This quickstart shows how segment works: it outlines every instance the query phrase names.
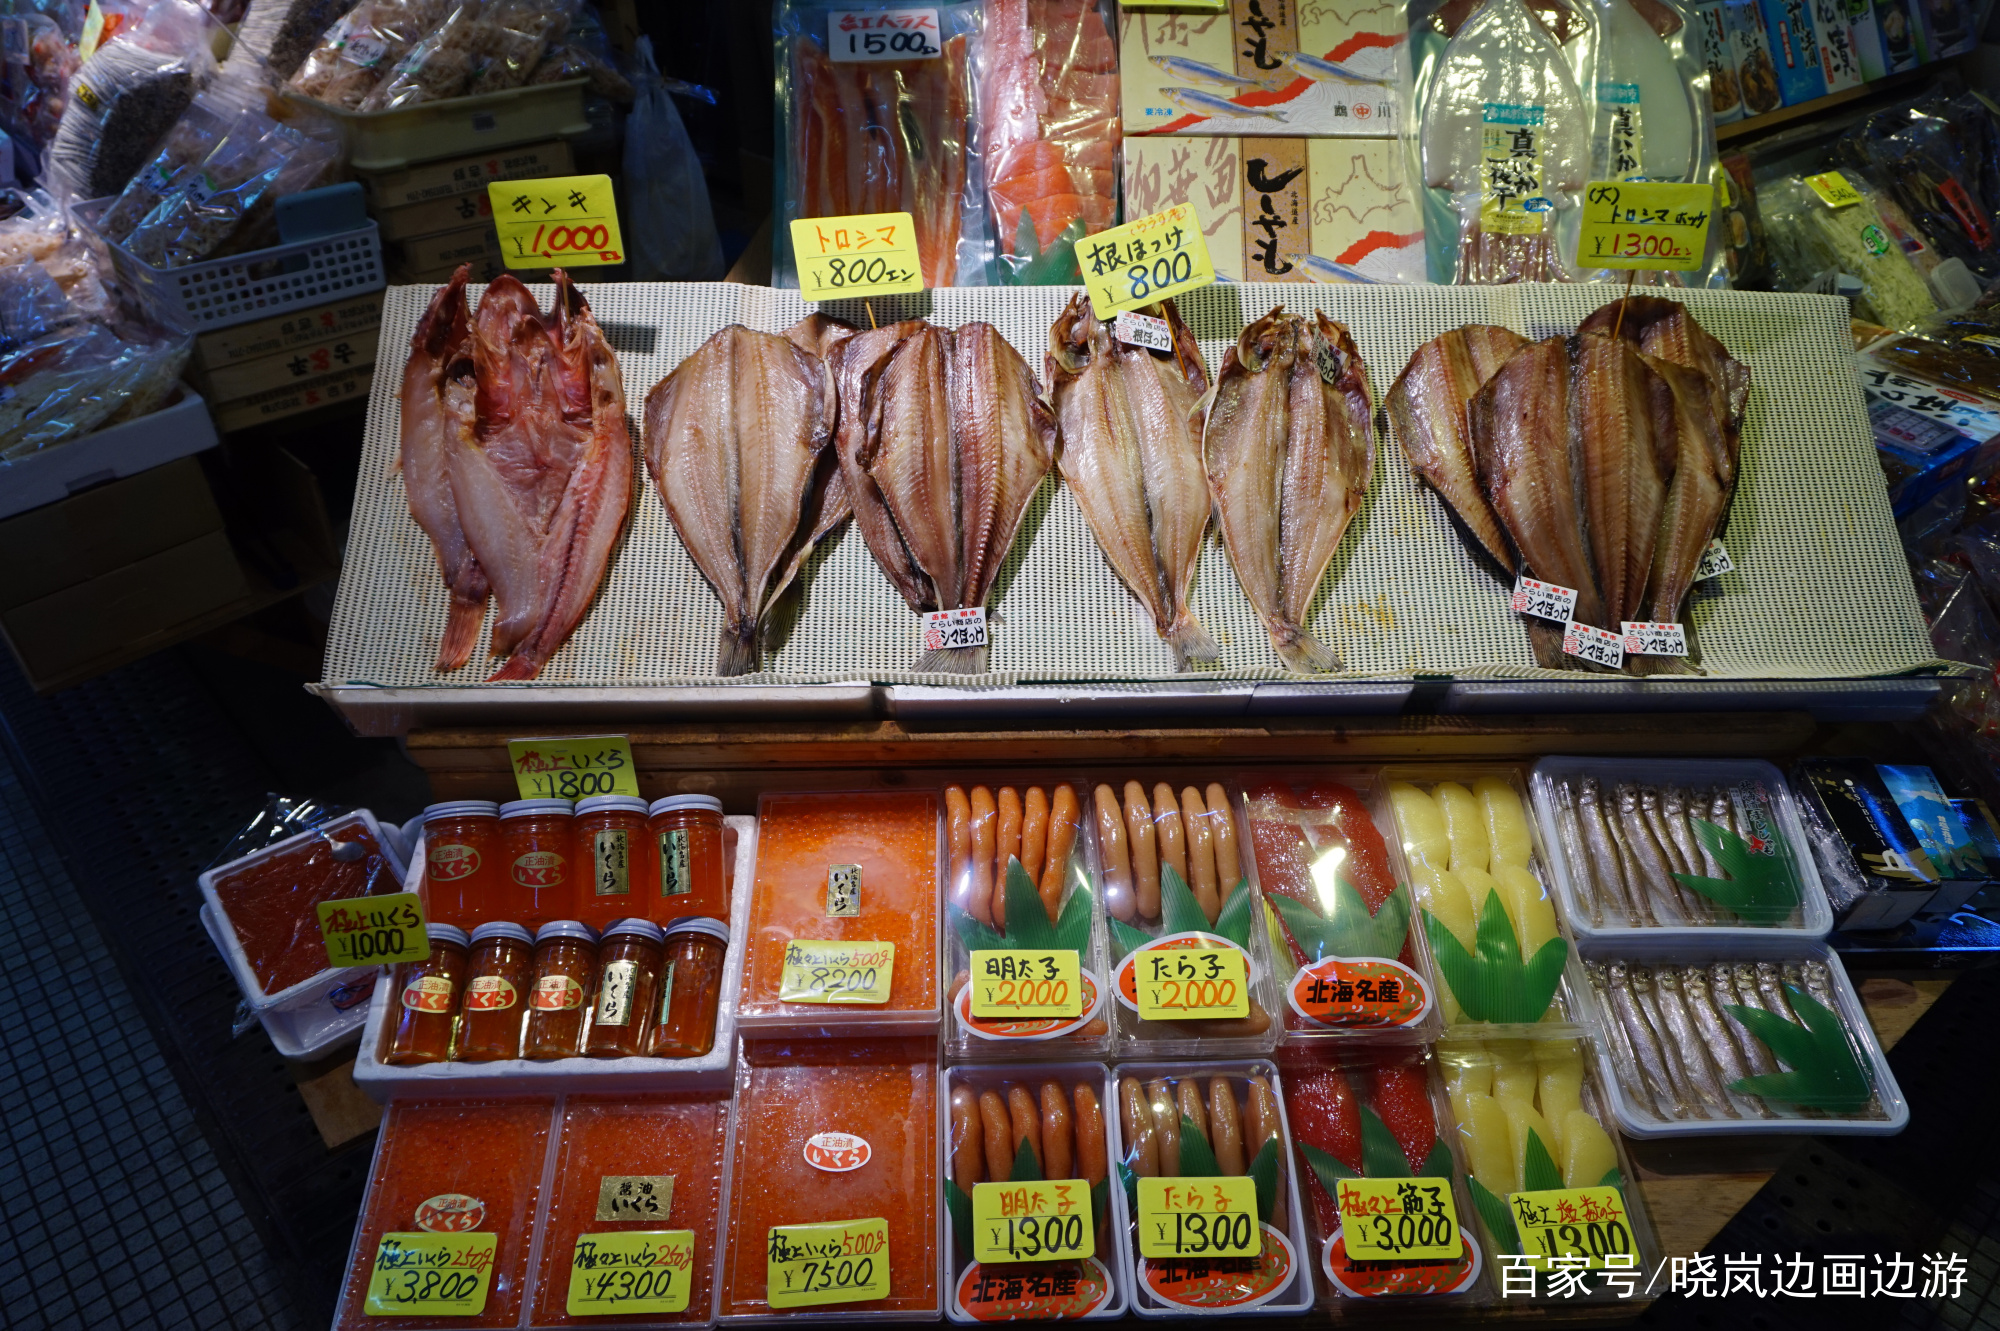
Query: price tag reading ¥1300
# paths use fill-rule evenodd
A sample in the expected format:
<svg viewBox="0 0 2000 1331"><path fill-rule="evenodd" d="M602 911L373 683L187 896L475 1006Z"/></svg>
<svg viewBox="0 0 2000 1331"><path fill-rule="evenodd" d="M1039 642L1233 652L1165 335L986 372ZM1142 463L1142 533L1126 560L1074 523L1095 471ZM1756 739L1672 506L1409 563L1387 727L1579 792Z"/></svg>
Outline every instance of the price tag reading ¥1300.
<svg viewBox="0 0 2000 1331"><path fill-rule="evenodd" d="M971 991L970 1010L973 1017L990 1019L1075 1018L1082 1016L1083 996L1078 953L1073 950L973 951L970 956Z"/></svg>
<svg viewBox="0 0 2000 1331"><path fill-rule="evenodd" d="M1691 270L1702 266L1716 196L1712 185L1624 181L1592 182L1585 191L1578 245L1578 266L1584 268Z"/></svg>
<svg viewBox="0 0 2000 1331"><path fill-rule="evenodd" d="M1164 211L1077 241L1076 251L1086 289L1099 320L1110 320L1120 311L1146 306L1213 283L1216 277L1198 217L1190 204L1179 204Z"/></svg>
<svg viewBox="0 0 2000 1331"><path fill-rule="evenodd" d="M869 1218L848 1221L771 1227L767 1242L767 1302L771 1308L782 1309L887 1298L891 1291L888 1227L885 1218Z"/></svg>
<svg viewBox="0 0 2000 1331"><path fill-rule="evenodd" d="M1094 1227L1092 1220L1090 1183L1082 1180L975 1184L973 1191L973 1258L982 1263L1081 1259L1094 1256Z"/></svg>
<svg viewBox="0 0 2000 1331"><path fill-rule="evenodd" d="M385 895L332 900L318 903L316 907L330 965L336 968L420 961L431 955L421 897L414 892Z"/></svg>
<svg viewBox="0 0 2000 1331"><path fill-rule="evenodd" d="M908 212L824 218L798 219L789 224L802 298L809 301L918 292L924 285L913 220Z"/></svg>
<svg viewBox="0 0 2000 1331"><path fill-rule="evenodd" d="M890 998L895 946L892 942L866 940L852 941L795 939L786 945L779 998L783 1002L822 1004L857 1005L885 1005Z"/></svg>
<svg viewBox="0 0 2000 1331"><path fill-rule="evenodd" d="M1258 1222L1254 1180L1246 1176L1198 1178L1138 1178L1138 1227L1140 1255L1151 1258L1231 1258L1256 1257L1262 1252L1262 1236Z"/></svg>
<svg viewBox="0 0 2000 1331"><path fill-rule="evenodd" d="M390 1232L382 1235L370 1276L363 1312L370 1316L476 1316L483 1311L490 1291L497 1235L493 1233Z"/></svg>
<svg viewBox="0 0 2000 1331"><path fill-rule="evenodd" d="M1199 1018L1241 1018L1249 1015L1247 959L1241 949L1226 947L1187 949L1149 948L1140 953L1133 965L1139 1016L1146 1020L1175 1020Z"/></svg>
<svg viewBox="0 0 2000 1331"><path fill-rule="evenodd" d="M1464 1247L1448 1178L1357 1178L1341 1180L1338 1202L1346 1251L1358 1261L1450 1260L1459 1257Z"/></svg>
<svg viewBox="0 0 2000 1331"><path fill-rule="evenodd" d="M1622 1196L1615 1187L1546 1190L1511 1194L1506 1201L1514 1216L1524 1252L1545 1268L1551 1258L1586 1258L1590 1269L1606 1269L1614 1256L1625 1266L1637 1250Z"/></svg>
<svg viewBox="0 0 2000 1331"><path fill-rule="evenodd" d="M689 1305L696 1236L690 1229L579 1234L573 1253L566 1305L570 1316L637 1315L684 1312Z"/></svg>
<svg viewBox="0 0 2000 1331"><path fill-rule="evenodd" d="M635 765L626 736L568 736L510 740L508 749L521 798L560 798L574 800L596 795L639 796Z"/></svg>
<svg viewBox="0 0 2000 1331"><path fill-rule="evenodd" d="M624 258L611 178L607 174L493 182L488 185L489 200L506 266L516 269L567 268L623 263Z"/></svg>

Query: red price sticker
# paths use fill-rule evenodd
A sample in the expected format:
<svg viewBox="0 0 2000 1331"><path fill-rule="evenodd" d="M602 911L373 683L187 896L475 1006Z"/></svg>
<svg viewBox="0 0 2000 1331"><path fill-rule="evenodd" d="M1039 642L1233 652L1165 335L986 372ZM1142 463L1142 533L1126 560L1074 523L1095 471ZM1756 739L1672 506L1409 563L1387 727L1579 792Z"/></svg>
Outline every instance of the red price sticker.
<svg viewBox="0 0 2000 1331"><path fill-rule="evenodd" d="M486 187L506 265L514 269L568 268L623 263L624 257L612 182L608 174L494 182Z"/></svg>

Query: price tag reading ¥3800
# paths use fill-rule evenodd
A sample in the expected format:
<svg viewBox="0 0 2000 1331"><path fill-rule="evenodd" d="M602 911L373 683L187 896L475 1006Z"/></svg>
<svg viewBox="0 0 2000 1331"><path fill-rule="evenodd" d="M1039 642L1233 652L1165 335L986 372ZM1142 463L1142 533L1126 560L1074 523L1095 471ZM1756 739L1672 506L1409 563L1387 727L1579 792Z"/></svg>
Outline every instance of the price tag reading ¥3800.
<svg viewBox="0 0 2000 1331"><path fill-rule="evenodd" d="M484 1310L491 1287L492 1269L498 1236L493 1233L390 1232L382 1235L370 1275L363 1311L370 1316L476 1316Z"/></svg>
<svg viewBox="0 0 2000 1331"><path fill-rule="evenodd" d="M608 174L494 182L488 185L489 199L504 259L510 269L531 269L619 264L624 261L613 187Z"/></svg>
<svg viewBox="0 0 2000 1331"><path fill-rule="evenodd" d="M574 800L596 795L639 796L636 768L627 737L620 735L601 736L567 736L509 740L508 748L512 767L522 799L555 798Z"/></svg>
<svg viewBox="0 0 2000 1331"><path fill-rule="evenodd" d="M771 1308L782 1309L887 1298L891 1291L888 1227L885 1218L869 1218L847 1221L772 1227L767 1238L767 1302Z"/></svg>
<svg viewBox="0 0 2000 1331"><path fill-rule="evenodd" d="M1120 311L1146 306L1213 283L1215 273L1198 217L1190 204L1179 204L1164 211L1093 235L1077 242L1075 248L1086 290L1099 320L1109 320Z"/></svg>
<svg viewBox="0 0 2000 1331"><path fill-rule="evenodd" d="M1338 1201L1345 1246L1351 1258L1360 1261L1452 1260L1460 1256L1463 1244L1449 1179L1438 1178L1358 1178L1341 1180Z"/></svg>
<svg viewBox="0 0 2000 1331"><path fill-rule="evenodd" d="M573 1255L565 1311L572 1316L671 1313L684 1312L689 1304L695 1240L692 1230L587 1233L578 1235Z"/></svg>
<svg viewBox="0 0 2000 1331"><path fill-rule="evenodd" d="M891 942L866 940L850 941L795 939L786 945L779 998L783 1002L852 1005L880 1005L890 1001L895 945Z"/></svg>
<svg viewBox="0 0 2000 1331"><path fill-rule="evenodd" d="M1138 1233L1141 1256L1152 1258L1235 1258L1260 1256L1263 1238L1258 1222L1254 1179L1245 1176L1198 1178L1138 1178Z"/></svg>
<svg viewBox="0 0 2000 1331"><path fill-rule="evenodd" d="M1075 1018L1082 1016L1083 997L1078 953L1073 950L973 951L970 956L972 992L970 1008L973 1017L990 1019Z"/></svg>
<svg viewBox="0 0 2000 1331"><path fill-rule="evenodd" d="M1691 270L1702 266L1716 196L1712 185L1624 181L1592 181L1585 192L1578 246L1578 266L1584 268Z"/></svg>
<svg viewBox="0 0 2000 1331"><path fill-rule="evenodd" d="M1092 1217L1090 1184L1082 1180L1045 1181L975 1184L973 1191L973 1260L984 1263L1078 1259L1094 1256L1094 1228Z"/></svg>
<svg viewBox="0 0 2000 1331"><path fill-rule="evenodd" d="M1615 1256L1620 1266L1629 1265L1637 1250L1621 1193L1615 1187L1597 1187L1512 1193L1506 1201L1513 1214L1524 1252L1546 1269L1549 1258L1586 1258L1590 1269L1607 1269Z"/></svg>
<svg viewBox="0 0 2000 1331"><path fill-rule="evenodd" d="M317 903L316 909L330 965L335 968L400 963L425 959L431 954L421 897L415 893L398 893L378 896L339 899Z"/></svg>
<svg viewBox="0 0 2000 1331"><path fill-rule="evenodd" d="M913 220L908 212L794 220L789 225L802 298L809 301L918 292L924 285Z"/></svg>
<svg viewBox="0 0 2000 1331"><path fill-rule="evenodd" d="M1173 1020L1199 1018L1245 1018L1249 1012L1247 957L1240 949L1225 946L1213 948L1149 948L1141 951L1135 960L1133 976L1137 992L1137 1009L1144 1020Z"/></svg>

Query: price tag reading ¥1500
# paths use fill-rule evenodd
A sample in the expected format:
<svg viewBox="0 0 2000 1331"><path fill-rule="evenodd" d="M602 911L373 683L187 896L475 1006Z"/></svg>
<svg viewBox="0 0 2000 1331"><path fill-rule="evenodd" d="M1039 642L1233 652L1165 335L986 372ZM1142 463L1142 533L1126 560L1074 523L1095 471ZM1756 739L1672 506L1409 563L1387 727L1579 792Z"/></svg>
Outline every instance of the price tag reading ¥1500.
<svg viewBox="0 0 2000 1331"><path fill-rule="evenodd" d="M1249 1009L1247 957L1239 948L1224 946L1208 948L1147 948L1136 955L1133 972L1139 1016L1145 1020L1178 1020L1200 1018L1246 1018Z"/></svg>
<svg viewBox="0 0 2000 1331"><path fill-rule="evenodd" d="M1510 600L1510 609L1515 613L1523 613L1560 623L1567 623L1573 615L1578 594L1577 590L1518 576Z"/></svg>
<svg viewBox="0 0 2000 1331"><path fill-rule="evenodd" d="M1550 1258L1586 1258L1590 1269L1605 1269L1614 1264L1608 1259L1617 1258L1620 1266L1630 1265L1637 1250L1622 1196L1615 1187L1597 1187L1510 1193L1506 1203L1513 1214L1524 1252L1545 1269Z"/></svg>
<svg viewBox="0 0 2000 1331"><path fill-rule="evenodd" d="M684 1312L689 1305L696 1236L691 1230L580 1233L573 1252L566 1304L570 1316L635 1315Z"/></svg>
<svg viewBox="0 0 2000 1331"><path fill-rule="evenodd" d="M1712 185L1625 181L1592 182L1585 191L1578 245L1578 266L1584 268L1691 270L1702 266L1716 196Z"/></svg>
<svg viewBox="0 0 2000 1331"><path fill-rule="evenodd" d="M1452 1260L1460 1256L1463 1246L1450 1181L1443 1178L1358 1178L1341 1180L1338 1202L1346 1251L1358 1261Z"/></svg>
<svg viewBox="0 0 2000 1331"><path fill-rule="evenodd" d="M370 1316L476 1316L484 1310L491 1287L492 1269L498 1236L490 1232L443 1233L393 1232L382 1235L370 1275L363 1311Z"/></svg>
<svg viewBox="0 0 2000 1331"><path fill-rule="evenodd" d="M1254 1180L1247 1177L1138 1178L1138 1229L1140 1254L1150 1258L1229 1258L1256 1257L1262 1252L1262 1236L1258 1222Z"/></svg>
<svg viewBox="0 0 2000 1331"><path fill-rule="evenodd" d="M772 1227L767 1238L767 1303L776 1309L873 1300L887 1297L891 1291L888 1227L885 1218Z"/></svg>
<svg viewBox="0 0 2000 1331"><path fill-rule="evenodd" d="M973 1260L984 1263L1078 1259L1094 1256L1094 1228L1092 1217L1090 1184L1082 1180L1048 1181L976 1184L973 1190Z"/></svg>
<svg viewBox="0 0 2000 1331"><path fill-rule="evenodd" d="M596 795L639 796L635 765L627 737L620 735L543 737L510 740L507 749L521 798L559 798L573 800Z"/></svg>
<svg viewBox="0 0 2000 1331"><path fill-rule="evenodd" d="M779 998L783 1002L822 1004L857 1005L885 1005L890 998L895 946L892 942L866 940L850 941L795 939L786 945Z"/></svg>
<svg viewBox="0 0 2000 1331"><path fill-rule="evenodd" d="M316 908L330 965L336 968L420 961L431 955L421 897L414 892L318 902Z"/></svg>
<svg viewBox="0 0 2000 1331"><path fill-rule="evenodd" d="M510 269L568 268L623 263L624 257L612 182L607 174L493 182L488 185L489 199L504 259Z"/></svg>
<svg viewBox="0 0 2000 1331"><path fill-rule="evenodd" d="M1146 306L1213 283L1216 277L1199 220L1191 205L1181 203L1164 211L1079 240L1075 247L1086 289L1099 320L1108 320L1121 311Z"/></svg>
<svg viewBox="0 0 2000 1331"><path fill-rule="evenodd" d="M794 220L789 225L802 298L809 301L918 292L924 285L913 220L908 212Z"/></svg>
<svg viewBox="0 0 2000 1331"><path fill-rule="evenodd" d="M828 14L828 54L833 62L897 62L940 57L943 49L938 12L934 7L875 11L861 10L833 11Z"/></svg>
<svg viewBox="0 0 2000 1331"><path fill-rule="evenodd" d="M1075 1018L1082 1016L1083 995L1078 954L1073 950L974 951L970 955L972 994L970 1009L973 1017L990 1019Z"/></svg>
<svg viewBox="0 0 2000 1331"><path fill-rule="evenodd" d="M1622 636L1576 621L1566 624L1562 647L1563 653L1615 670L1623 666L1624 646Z"/></svg>

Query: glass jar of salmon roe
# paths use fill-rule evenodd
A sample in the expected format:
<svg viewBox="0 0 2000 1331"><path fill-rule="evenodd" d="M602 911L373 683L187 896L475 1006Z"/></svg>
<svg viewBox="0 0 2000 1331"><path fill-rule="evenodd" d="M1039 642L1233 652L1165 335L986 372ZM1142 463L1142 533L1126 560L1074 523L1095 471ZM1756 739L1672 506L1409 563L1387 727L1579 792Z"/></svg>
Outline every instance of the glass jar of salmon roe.
<svg viewBox="0 0 2000 1331"><path fill-rule="evenodd" d="M480 925L471 935L470 977L464 989L458 1058L465 1061L487 1061L519 1058L533 968L533 944L529 932L518 923L498 921Z"/></svg>
<svg viewBox="0 0 2000 1331"><path fill-rule="evenodd" d="M658 892L645 914L662 925L680 917L699 916L729 921L729 905L723 861L723 816L721 800L705 795L676 795L652 802L647 826L653 840Z"/></svg>
<svg viewBox="0 0 2000 1331"><path fill-rule="evenodd" d="M384 1062L400 1065L448 1061L452 1034L460 993L467 979L469 939L465 931L452 925L433 923L426 926L431 950L428 958L399 966L396 990L399 1000L394 1012L395 1024Z"/></svg>
<svg viewBox="0 0 2000 1331"><path fill-rule="evenodd" d="M713 1047L724 963L729 934L727 926L717 919L697 917L679 920L667 929L659 983L658 1020L649 1042L651 1055L664 1058L693 1058L708 1054Z"/></svg>
<svg viewBox="0 0 2000 1331"><path fill-rule="evenodd" d="M611 795L586 798L576 805L574 826L579 872L577 895L578 917L598 930L616 921L645 911L656 894L657 857L649 851L646 802L636 797Z"/></svg>
<svg viewBox="0 0 2000 1331"><path fill-rule="evenodd" d="M659 925L641 917L617 921L607 930L600 946L598 992L584 1053L594 1057L636 1056L643 1052L653 1010L664 935Z"/></svg>
<svg viewBox="0 0 2000 1331"><path fill-rule="evenodd" d="M572 1057L580 1055L587 1000L593 987L597 966L597 934L579 921L563 920L542 925L535 937L534 974L525 1045L525 1058L542 1060Z"/></svg>
<svg viewBox="0 0 2000 1331"><path fill-rule="evenodd" d="M425 808L423 830L425 858L426 912L429 920L466 929L501 914L504 878L499 857L499 805L491 801L467 800L434 804Z"/></svg>
<svg viewBox="0 0 2000 1331"><path fill-rule="evenodd" d="M575 919L575 854L572 803L561 799L532 799L509 802L500 807L501 853L508 877L506 900L510 909L498 918L514 920L533 928L555 919Z"/></svg>

